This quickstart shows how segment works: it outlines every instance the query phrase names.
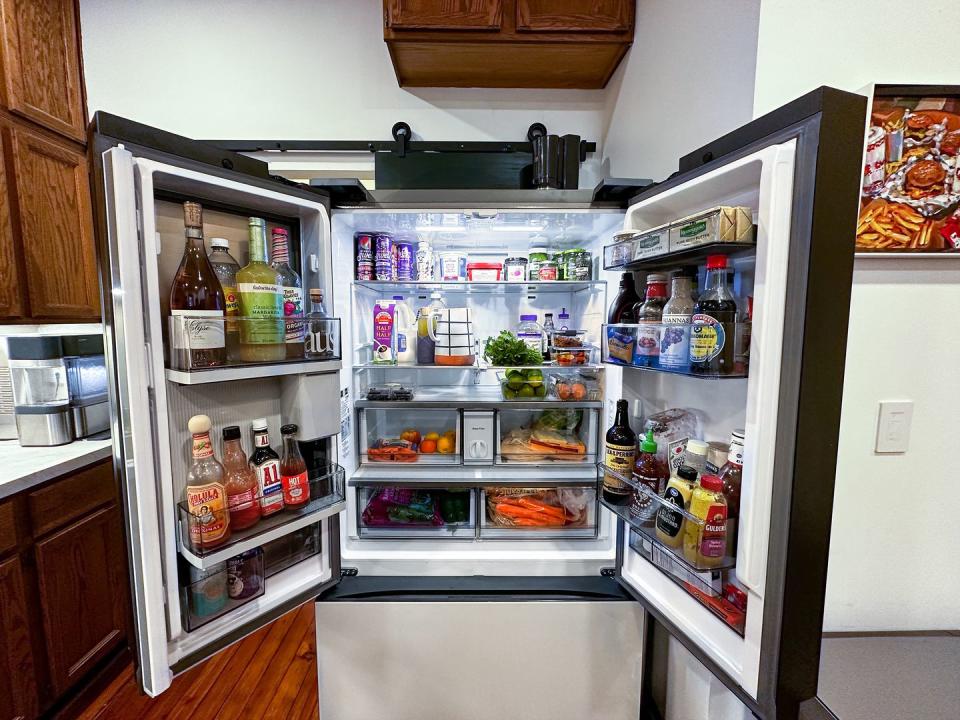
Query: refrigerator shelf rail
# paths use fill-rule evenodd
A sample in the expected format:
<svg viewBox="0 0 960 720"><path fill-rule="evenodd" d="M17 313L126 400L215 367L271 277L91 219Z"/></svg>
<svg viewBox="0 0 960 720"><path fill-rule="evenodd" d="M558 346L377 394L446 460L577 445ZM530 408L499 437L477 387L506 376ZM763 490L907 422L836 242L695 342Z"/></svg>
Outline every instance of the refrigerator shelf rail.
<svg viewBox="0 0 960 720"><path fill-rule="evenodd" d="M603 324L601 357L604 363L642 370L714 380L747 378L749 370L749 347L751 322L736 322L734 334L735 354L739 358L731 372L725 374L693 372L690 361L676 366L666 366L660 363L659 354L648 354L650 345L643 346L644 341L654 343L657 353L662 352L665 344L677 344L688 347L695 341L695 325L653 323L637 324Z"/></svg>
<svg viewBox="0 0 960 720"><path fill-rule="evenodd" d="M606 281L588 281L584 280L566 281L561 280L553 281L402 281L376 281L358 280L354 282L355 287L376 293L380 295L392 293L414 294L431 292L435 290L453 293L511 295L534 295L550 293L577 293L587 291L606 291Z"/></svg>
<svg viewBox="0 0 960 720"><path fill-rule="evenodd" d="M237 317L225 319L221 316L201 316L170 316L169 321L169 365L165 372L166 378L174 383L188 385L318 372L331 372L341 369L341 322L338 317L313 320L298 319L294 320ZM194 351L203 350L202 341L192 329L201 324L214 324L224 329L228 337L235 331L239 341L248 333L263 332L264 324L269 332L272 325L281 338L286 328L299 328L302 333L308 322L311 327L310 338L303 343L305 352L308 345L323 345L323 355L315 358L300 358L261 363L239 361L216 367L194 367Z"/></svg>
<svg viewBox="0 0 960 720"><path fill-rule="evenodd" d="M681 515L683 519L683 525L680 531L681 535L687 534L689 528L693 527L698 544L705 525L704 521L686 510L671 503L642 483L636 481L631 477L618 473L602 463L598 463L598 490L603 505L620 518L631 528L651 543L655 544L663 553L672 557L680 566L693 573L709 572L734 568L736 564L736 558L726 554L714 564L705 564L686 558L682 547L672 547L661 540L657 534L653 523L645 523L631 511L632 500L628 497L624 504L616 504L609 501L602 495L603 477L607 473L629 486L633 492L641 494L650 509L650 514L655 517L659 512L664 511Z"/></svg>
<svg viewBox="0 0 960 720"><path fill-rule="evenodd" d="M202 570L207 570L238 554L258 547L339 513L346 506L345 481L345 470L338 465L332 463L324 473L309 479L311 499L303 508L285 509L261 520L252 527L232 533L228 541L211 547L209 542L205 543L200 518L189 511L185 502L178 503L178 523L177 544L180 554L193 566Z"/></svg>
<svg viewBox="0 0 960 720"><path fill-rule="evenodd" d="M704 264L708 255L722 255L735 257L748 256L756 253L756 244L752 242L715 242L647 257L638 256L637 251L634 247L635 240L629 240L604 247L604 269L610 271L648 271L674 268L687 265Z"/></svg>

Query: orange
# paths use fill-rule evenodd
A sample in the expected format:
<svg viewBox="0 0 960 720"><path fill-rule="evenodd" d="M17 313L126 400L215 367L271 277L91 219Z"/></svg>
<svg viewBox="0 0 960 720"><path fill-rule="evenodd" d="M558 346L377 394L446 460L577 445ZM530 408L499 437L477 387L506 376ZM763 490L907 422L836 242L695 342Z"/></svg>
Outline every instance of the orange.
<svg viewBox="0 0 960 720"><path fill-rule="evenodd" d="M439 433L434 432L430 432L423 436L427 440L435 440L433 441L439 440L440 436Z"/></svg>
<svg viewBox="0 0 960 720"><path fill-rule="evenodd" d="M424 439L420 444L419 448L421 453L426 454L431 454L437 452L438 443L436 440L430 439Z"/></svg>
<svg viewBox="0 0 960 720"><path fill-rule="evenodd" d="M455 440L445 434L437 443L437 449L440 454L450 454L454 452Z"/></svg>

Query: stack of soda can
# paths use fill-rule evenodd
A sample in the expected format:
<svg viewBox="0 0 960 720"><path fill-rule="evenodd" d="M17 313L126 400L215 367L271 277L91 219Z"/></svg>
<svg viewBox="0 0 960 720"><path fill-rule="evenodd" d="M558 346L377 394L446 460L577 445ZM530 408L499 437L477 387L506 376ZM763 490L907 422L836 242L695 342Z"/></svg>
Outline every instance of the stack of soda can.
<svg viewBox="0 0 960 720"><path fill-rule="evenodd" d="M406 234L399 234L396 238L389 233L360 231L354 234L356 266L355 271L357 280L397 281L411 281L415 279L415 267L414 238Z"/></svg>

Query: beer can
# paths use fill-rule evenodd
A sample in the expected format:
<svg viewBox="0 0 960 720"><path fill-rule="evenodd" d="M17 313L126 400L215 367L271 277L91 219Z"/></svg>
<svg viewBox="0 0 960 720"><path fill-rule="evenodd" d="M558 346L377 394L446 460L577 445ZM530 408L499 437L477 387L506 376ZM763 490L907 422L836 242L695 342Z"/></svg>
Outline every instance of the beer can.
<svg viewBox="0 0 960 720"><path fill-rule="evenodd" d="M398 238L394 243L394 250L397 260L395 279L403 281L411 281L414 279L415 261L413 242L405 238L401 239Z"/></svg>
<svg viewBox="0 0 960 720"><path fill-rule="evenodd" d="M887 132L880 126L871 126L867 135L865 160L864 165L862 188L864 194L871 195L878 193L882 189L885 173Z"/></svg>
<svg viewBox="0 0 960 720"><path fill-rule="evenodd" d="M387 233L377 233L374 237L375 276L377 281L389 281L394 279L394 270L395 260L393 252L393 240L391 235Z"/></svg>
<svg viewBox="0 0 960 720"><path fill-rule="evenodd" d="M373 234L368 232L354 232L356 266L355 271L357 280L373 280L374 276L374 269Z"/></svg>

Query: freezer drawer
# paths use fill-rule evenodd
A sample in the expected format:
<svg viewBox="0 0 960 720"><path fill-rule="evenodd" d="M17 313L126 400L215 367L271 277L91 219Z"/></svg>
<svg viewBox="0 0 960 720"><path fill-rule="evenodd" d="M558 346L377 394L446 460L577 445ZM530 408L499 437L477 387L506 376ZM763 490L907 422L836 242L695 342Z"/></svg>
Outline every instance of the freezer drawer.
<svg viewBox="0 0 960 720"><path fill-rule="evenodd" d="M599 410L587 408L567 408L562 406L544 410L502 409L497 412L497 444L496 463L503 464L549 465L554 464L588 464L596 462L599 420Z"/></svg>
<svg viewBox="0 0 960 720"><path fill-rule="evenodd" d="M485 487L480 490L480 539L549 539L596 538L598 530L597 493L594 485L586 483L582 485L566 485L554 487L521 487L515 486Z"/></svg>
<svg viewBox="0 0 960 720"><path fill-rule="evenodd" d="M459 409L453 408L430 409L418 408L361 408L358 425L360 463L411 465L461 465L461 415Z"/></svg>
<svg viewBox="0 0 960 720"><path fill-rule="evenodd" d="M357 527L360 538L437 539L445 538L474 540L476 533L477 490L470 488L450 488L434 485L419 487L386 485L357 486Z"/></svg>
<svg viewBox="0 0 960 720"><path fill-rule="evenodd" d="M407 595L405 601L321 600L316 603L317 650L321 719L332 720L447 718L461 720L582 720L589 718L636 720L640 711L645 615L638 602L552 597L545 601L524 598L522 592L502 593L503 601L444 596L435 602L436 590L429 595Z"/></svg>

